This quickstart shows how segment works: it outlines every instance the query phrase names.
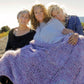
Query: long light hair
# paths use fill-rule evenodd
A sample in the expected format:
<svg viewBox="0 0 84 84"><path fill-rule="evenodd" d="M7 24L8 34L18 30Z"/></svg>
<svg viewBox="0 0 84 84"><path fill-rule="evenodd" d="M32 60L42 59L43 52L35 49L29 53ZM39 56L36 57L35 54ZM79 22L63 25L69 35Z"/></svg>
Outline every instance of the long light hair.
<svg viewBox="0 0 84 84"><path fill-rule="evenodd" d="M58 11L56 12L59 13L61 11L63 11L64 15L66 15L68 14L64 13L63 9L57 5L50 5L48 8L48 14L51 18L52 16L53 9L54 10Z"/></svg>
<svg viewBox="0 0 84 84"><path fill-rule="evenodd" d="M35 19L34 9L35 7L39 7L42 8L44 15L44 20L43 20L46 24L50 19L50 17L49 17L46 9L44 5L40 4L37 4L32 7L30 15L31 15L31 24L33 29L35 29L40 25L39 21L37 21L36 17Z"/></svg>

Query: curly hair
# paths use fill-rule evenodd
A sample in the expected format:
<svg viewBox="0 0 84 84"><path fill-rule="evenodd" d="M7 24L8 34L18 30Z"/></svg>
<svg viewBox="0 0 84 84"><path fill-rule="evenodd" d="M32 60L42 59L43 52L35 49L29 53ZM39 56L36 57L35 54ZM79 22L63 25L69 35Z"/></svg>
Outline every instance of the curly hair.
<svg viewBox="0 0 84 84"><path fill-rule="evenodd" d="M42 20L46 23L51 19L48 15L47 11L44 5L40 4L36 4L38 5L35 5L32 7L30 15L31 15L31 25L33 29L38 29L36 28L40 25L39 21L37 21L36 17L35 19L34 9L35 7L39 7L42 8L44 15L44 20Z"/></svg>

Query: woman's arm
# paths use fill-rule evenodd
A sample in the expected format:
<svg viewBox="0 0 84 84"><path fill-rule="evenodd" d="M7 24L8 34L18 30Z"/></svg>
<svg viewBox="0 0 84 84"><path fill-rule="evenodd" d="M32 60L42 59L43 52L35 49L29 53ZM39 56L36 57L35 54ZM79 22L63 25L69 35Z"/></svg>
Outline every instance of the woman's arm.
<svg viewBox="0 0 84 84"><path fill-rule="evenodd" d="M62 33L65 35L71 33L75 33L70 29L65 29L67 28L63 29Z"/></svg>

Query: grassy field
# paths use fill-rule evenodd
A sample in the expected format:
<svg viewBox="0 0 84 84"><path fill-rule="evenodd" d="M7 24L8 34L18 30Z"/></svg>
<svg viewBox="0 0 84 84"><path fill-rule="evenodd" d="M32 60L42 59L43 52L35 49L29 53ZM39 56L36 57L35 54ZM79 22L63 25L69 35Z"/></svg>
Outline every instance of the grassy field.
<svg viewBox="0 0 84 84"><path fill-rule="evenodd" d="M0 39L8 35L9 31L7 32L0 33Z"/></svg>
<svg viewBox="0 0 84 84"><path fill-rule="evenodd" d="M0 57L4 54L5 50L5 49L7 42L8 37L6 36L0 39Z"/></svg>
<svg viewBox="0 0 84 84"><path fill-rule="evenodd" d="M0 33L0 57L4 54L7 42L8 36L9 31L7 32Z"/></svg>

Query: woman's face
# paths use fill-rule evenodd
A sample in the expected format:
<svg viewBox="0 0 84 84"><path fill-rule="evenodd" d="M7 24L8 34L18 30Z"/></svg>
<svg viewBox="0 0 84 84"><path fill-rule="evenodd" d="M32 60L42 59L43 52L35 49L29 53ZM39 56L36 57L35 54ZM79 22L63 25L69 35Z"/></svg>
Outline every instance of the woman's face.
<svg viewBox="0 0 84 84"><path fill-rule="evenodd" d="M54 9L51 14L52 16L53 17L63 22L65 21L65 16L62 10L61 10L58 12Z"/></svg>
<svg viewBox="0 0 84 84"><path fill-rule="evenodd" d="M19 25L27 25L30 19L29 16L29 14L25 13L23 13L19 15L18 19Z"/></svg>
<svg viewBox="0 0 84 84"><path fill-rule="evenodd" d="M37 20L38 21L41 23L42 21L43 23L44 15L42 8L38 7L35 7L34 9L34 13L35 17Z"/></svg>

